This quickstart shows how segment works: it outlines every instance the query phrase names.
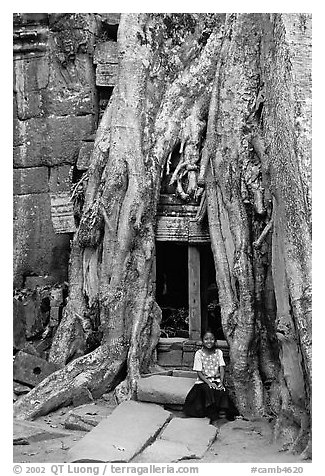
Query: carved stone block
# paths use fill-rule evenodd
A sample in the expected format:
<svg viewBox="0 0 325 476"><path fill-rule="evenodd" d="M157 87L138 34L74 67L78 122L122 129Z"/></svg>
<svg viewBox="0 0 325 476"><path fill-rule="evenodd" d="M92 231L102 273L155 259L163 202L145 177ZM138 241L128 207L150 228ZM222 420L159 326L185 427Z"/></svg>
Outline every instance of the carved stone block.
<svg viewBox="0 0 325 476"><path fill-rule="evenodd" d="M118 65L116 64L98 64L96 70L96 86L107 87L114 87L117 81L118 69Z"/></svg>
<svg viewBox="0 0 325 476"><path fill-rule="evenodd" d="M21 383L30 385L35 386L39 383L45 378L59 368L56 365L49 363L45 360L39 357L20 351L16 355L14 360L13 369L13 375L15 380Z"/></svg>

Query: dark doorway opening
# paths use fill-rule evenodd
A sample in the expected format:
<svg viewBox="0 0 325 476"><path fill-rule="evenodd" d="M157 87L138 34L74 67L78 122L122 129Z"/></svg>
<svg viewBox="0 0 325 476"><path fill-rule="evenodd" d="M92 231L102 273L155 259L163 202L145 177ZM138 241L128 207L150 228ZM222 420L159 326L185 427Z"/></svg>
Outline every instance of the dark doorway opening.
<svg viewBox="0 0 325 476"><path fill-rule="evenodd" d="M187 243L165 242L156 242L156 299L158 304L162 310L162 320L161 325L162 335L169 337L189 337L188 312L188 248Z"/></svg>
<svg viewBox="0 0 325 476"><path fill-rule="evenodd" d="M161 337L190 337L191 325L189 321L191 314L195 320L195 328L198 336L208 328L212 329L218 340L224 340L224 334L222 329L220 304L216 282L214 261L210 243L191 245L191 249L195 248L199 256L196 266L200 268L198 273L194 273L199 279L199 299L200 303L197 309L195 304L196 296L192 300L188 292L196 292L193 287L189 287L189 263L191 263L189 255L189 243L163 242L157 241L156 246L156 300L162 310ZM194 305L194 313L189 307Z"/></svg>
<svg viewBox="0 0 325 476"><path fill-rule="evenodd" d="M201 331L204 332L208 327L215 333L217 340L225 340L221 322L221 311L219 301L218 289L216 283L216 278L214 260L210 244L200 245L200 264L201 286Z"/></svg>

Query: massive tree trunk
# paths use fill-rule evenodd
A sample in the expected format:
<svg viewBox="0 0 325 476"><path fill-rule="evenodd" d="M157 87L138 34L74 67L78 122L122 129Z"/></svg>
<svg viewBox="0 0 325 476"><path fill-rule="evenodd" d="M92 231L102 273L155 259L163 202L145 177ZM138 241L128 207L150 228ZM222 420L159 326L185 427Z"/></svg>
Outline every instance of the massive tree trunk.
<svg viewBox="0 0 325 476"><path fill-rule="evenodd" d="M310 18L306 15L230 14L122 14L118 35L119 67L118 83L98 129L90 168L87 173L87 186L81 221L74 238L71 255L69 300L51 349L50 360L62 367L14 405L17 418L32 418L71 401L82 388L95 397L113 388L124 378L125 399L135 397L137 378L154 363L153 352L159 339L161 312L155 301L153 270L155 246L155 217L165 163L175 149L183 156L174 177L179 195L185 200L194 193L207 203L207 212L221 308L223 329L230 348L231 381L238 408L247 416L275 417L275 432L290 449L309 455L309 435L311 378L310 305L310 185L309 181L310 77L301 66L310 56ZM102 333L101 346L84 356L85 321L98 319ZM188 188L185 192L177 175L181 171L188 176Z"/></svg>

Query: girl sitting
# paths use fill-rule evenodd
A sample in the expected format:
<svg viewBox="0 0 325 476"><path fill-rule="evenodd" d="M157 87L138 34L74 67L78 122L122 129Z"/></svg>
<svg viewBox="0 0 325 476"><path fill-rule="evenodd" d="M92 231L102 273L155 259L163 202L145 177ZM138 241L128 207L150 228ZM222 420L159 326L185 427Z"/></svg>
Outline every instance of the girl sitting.
<svg viewBox="0 0 325 476"><path fill-rule="evenodd" d="M204 334L202 339L203 347L195 353L193 370L197 370L198 378L195 384L187 395L183 409L184 413L188 416L195 417L209 417L212 424L217 418L221 416L221 413L225 414L228 420L233 420L240 414L232 402L223 384L225 364L222 351L216 347L216 339L212 331L209 328Z"/></svg>

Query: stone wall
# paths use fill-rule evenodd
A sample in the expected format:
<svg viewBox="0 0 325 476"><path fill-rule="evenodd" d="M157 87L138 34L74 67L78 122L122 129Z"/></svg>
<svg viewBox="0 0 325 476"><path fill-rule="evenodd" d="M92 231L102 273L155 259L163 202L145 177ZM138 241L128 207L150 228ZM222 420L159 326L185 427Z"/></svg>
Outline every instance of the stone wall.
<svg viewBox="0 0 325 476"><path fill-rule="evenodd" d="M194 357L195 352L202 347L202 340L192 340L184 338L179 338L160 338L157 347L157 363L162 367L167 368L165 369L174 368L188 370L193 369ZM218 346L223 352L225 362L227 366L229 362L229 348L227 342L223 340L218 340L217 342Z"/></svg>
<svg viewBox="0 0 325 476"><path fill-rule="evenodd" d="M119 14L39 14L14 14L13 20L14 26L14 145L14 287L19 288L25 287L29 277L36 276L45 280L40 284L61 283L67 280L70 243L75 227L71 194L71 188L87 169L98 122L115 85L117 64L116 37L119 19Z"/></svg>

